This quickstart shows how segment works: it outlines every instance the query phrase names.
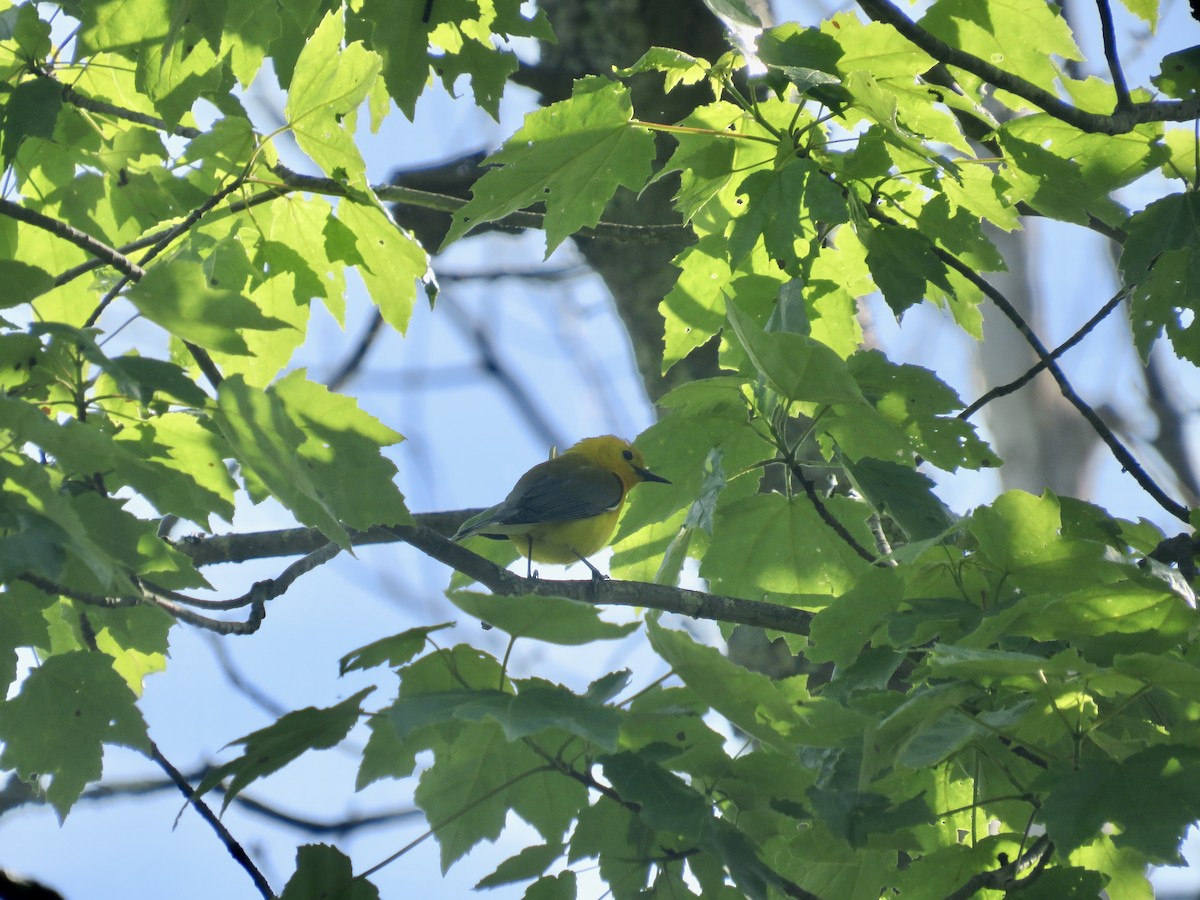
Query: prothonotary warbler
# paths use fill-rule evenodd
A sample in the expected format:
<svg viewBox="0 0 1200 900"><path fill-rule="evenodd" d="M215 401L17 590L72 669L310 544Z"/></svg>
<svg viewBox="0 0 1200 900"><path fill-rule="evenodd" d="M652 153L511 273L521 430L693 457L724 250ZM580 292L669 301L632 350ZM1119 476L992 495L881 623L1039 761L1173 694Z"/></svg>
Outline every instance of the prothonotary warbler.
<svg viewBox="0 0 1200 900"><path fill-rule="evenodd" d="M477 534L496 539L509 538L529 561L530 575L533 561L561 564L583 561L597 578L603 577L587 558L608 544L629 489L644 481L671 483L647 469L640 451L621 438L609 435L584 439L558 455L529 469L518 481L504 501L464 522L452 539L458 541Z"/></svg>

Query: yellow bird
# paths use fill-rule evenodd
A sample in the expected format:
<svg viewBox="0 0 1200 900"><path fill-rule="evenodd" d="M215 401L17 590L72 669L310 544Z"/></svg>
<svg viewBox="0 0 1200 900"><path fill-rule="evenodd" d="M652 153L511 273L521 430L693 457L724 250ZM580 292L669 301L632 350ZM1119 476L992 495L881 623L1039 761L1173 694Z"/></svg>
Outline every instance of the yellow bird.
<svg viewBox="0 0 1200 900"><path fill-rule="evenodd" d="M644 481L671 483L647 470L641 452L621 438L609 435L584 439L557 456L530 468L519 480L503 502L465 521L452 538L457 542L474 535L511 540L530 561L528 574L532 575L532 561L561 564L583 561L597 578L604 577L586 558L608 544L629 489Z"/></svg>

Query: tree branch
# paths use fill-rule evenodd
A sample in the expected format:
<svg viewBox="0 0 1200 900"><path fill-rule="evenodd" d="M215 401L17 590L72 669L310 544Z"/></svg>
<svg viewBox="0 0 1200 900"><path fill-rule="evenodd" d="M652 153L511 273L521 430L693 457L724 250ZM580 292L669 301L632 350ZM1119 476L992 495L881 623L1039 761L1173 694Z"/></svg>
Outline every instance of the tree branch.
<svg viewBox="0 0 1200 900"><path fill-rule="evenodd" d="M114 266L128 278L140 278L145 271L119 251L66 223L30 209L7 199L0 198L0 214L42 229L75 245L95 257L99 264L108 264Z"/></svg>
<svg viewBox="0 0 1200 900"><path fill-rule="evenodd" d="M265 900L274 900L275 894L261 872L226 827L195 791L184 776L161 752L151 739L152 759L165 771L171 780L198 813L213 829L230 854L246 871Z"/></svg>
<svg viewBox="0 0 1200 900"><path fill-rule="evenodd" d="M94 99L81 94L69 85L62 85L62 97L63 101L78 108L105 115L109 115L166 132L173 135L193 139L200 136L202 132L194 127L179 125L170 128L163 119L103 101ZM29 71L36 76L54 82L59 81L52 73L39 67L31 67Z"/></svg>
<svg viewBox="0 0 1200 900"><path fill-rule="evenodd" d="M1140 124L1151 122L1186 122L1200 117L1200 97L1185 100L1157 101L1129 104L1122 107L1119 100L1115 111L1108 115L1085 111L1065 102L1050 92L1016 75L942 41L904 15L890 0L858 0L858 4L870 18L891 25L907 39L940 62L966 71L997 87L1022 98L1054 117L1085 132L1112 135L1127 133Z"/></svg>
<svg viewBox="0 0 1200 900"><path fill-rule="evenodd" d="M1022 387L1083 339L1089 333L1120 304L1127 295L1127 291L1123 290L1112 298L1078 330L1070 337L1019 377L1003 385L998 386L990 390L958 414L958 418L966 420L983 407L994 400L1014 392Z"/></svg>
<svg viewBox="0 0 1200 900"><path fill-rule="evenodd" d="M445 537L440 531L450 533L474 511L417 516L413 524L380 527L350 535L355 546L402 541L470 577L500 596L537 595L563 597L589 603L650 608L696 618L757 626L781 632L808 635L812 613L779 605L642 582L575 580L548 580L520 577ZM301 528L282 531L192 539L179 542L175 547L190 556L197 565L243 561L256 558L303 553L326 543L318 530Z"/></svg>
<svg viewBox="0 0 1200 900"><path fill-rule="evenodd" d="M1120 63L1116 44L1114 24L1109 0L1097 0L1098 11L1101 22L1101 31L1105 56L1110 69L1117 98L1116 109L1120 111L1128 110L1133 106L1129 91Z"/></svg>

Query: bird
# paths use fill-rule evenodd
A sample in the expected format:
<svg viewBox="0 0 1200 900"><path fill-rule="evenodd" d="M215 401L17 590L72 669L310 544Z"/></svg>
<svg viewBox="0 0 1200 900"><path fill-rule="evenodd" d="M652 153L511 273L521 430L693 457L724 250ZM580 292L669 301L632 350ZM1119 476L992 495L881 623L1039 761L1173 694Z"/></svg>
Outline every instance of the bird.
<svg viewBox="0 0 1200 900"><path fill-rule="evenodd" d="M583 439L561 453L529 469L517 482L504 501L466 520L451 539L460 541L477 534L494 539L510 539L528 562L528 577L533 577L532 562L566 564L582 561L591 570L593 582L605 578L587 558L608 544L629 490L641 482L671 483L647 468L642 453L627 441L611 434Z"/></svg>

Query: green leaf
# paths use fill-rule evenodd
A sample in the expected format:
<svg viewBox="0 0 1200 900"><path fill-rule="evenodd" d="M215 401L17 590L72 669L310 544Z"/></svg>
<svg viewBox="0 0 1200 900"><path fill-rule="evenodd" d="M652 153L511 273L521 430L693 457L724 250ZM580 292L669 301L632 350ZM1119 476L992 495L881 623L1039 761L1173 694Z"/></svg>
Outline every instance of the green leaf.
<svg viewBox="0 0 1200 900"><path fill-rule="evenodd" d="M135 705L135 696L121 676L114 672L110 656L84 650L49 657L31 671L17 695L0 704L0 767L13 770L25 781L41 781L46 796L62 821L88 784L100 778L103 744L119 744L151 754L151 747L144 720Z"/></svg>
<svg viewBox="0 0 1200 900"><path fill-rule="evenodd" d="M781 263L791 266L812 251L806 246L798 256L795 244L801 240L816 242L829 227L848 221L849 213L840 189L810 159L791 159L778 168L753 172L741 181L736 193L740 197L746 197L745 212L734 220L728 239L728 253L731 267L738 268L760 238L764 241L767 252Z"/></svg>
<svg viewBox="0 0 1200 900"><path fill-rule="evenodd" d="M806 400L824 404L845 403L863 403L863 397L856 382L850 375L843 360L828 347L803 334L765 332L735 304L727 304L726 312L731 326L755 367L775 390L789 401Z"/></svg>
<svg viewBox="0 0 1200 900"><path fill-rule="evenodd" d="M1059 72L1053 56L1075 61L1083 58L1074 40L1070 27L1060 13L1042 0L938 0L919 21L921 26L935 36L962 50L989 61L1007 71L1020 73L1023 78L1049 91L1054 91Z"/></svg>
<svg viewBox="0 0 1200 900"><path fill-rule="evenodd" d="M211 287L200 262L181 257L152 267L127 293L127 297L144 317L161 326L175 336L205 348L232 354L248 354L249 348L239 332L244 329L271 330L287 327L281 320L264 315L256 305L238 291Z"/></svg>
<svg viewBox="0 0 1200 900"><path fill-rule="evenodd" d="M890 226L875 226L864 232L860 232L860 237L867 249L866 260L873 278L896 317L926 298L932 284L948 292L954 292L948 280L945 266L935 255L930 241L920 233L907 228Z"/></svg>
<svg viewBox="0 0 1200 900"><path fill-rule="evenodd" d="M0 280L5 286L5 291L0 300L0 308L8 308L27 303L50 290L53 286L53 277L41 267L32 266L17 260L6 259L0 261Z"/></svg>
<svg viewBox="0 0 1200 900"><path fill-rule="evenodd" d="M429 261L425 252L410 235L400 230L380 207L374 204L359 204L346 199L339 204L337 218L354 235L359 256L358 270L371 297L386 322L402 335L406 331L417 294L417 283L424 280L429 269Z"/></svg>
<svg viewBox="0 0 1200 900"><path fill-rule="evenodd" d="M698 839L712 814L710 801L678 776L658 765L658 754L654 752L656 744L637 752L622 752L599 757L598 761L603 768L605 777L622 798L639 804L638 816L650 827L688 842Z"/></svg>
<svg viewBox="0 0 1200 900"><path fill-rule="evenodd" d="M527 115L525 123L487 162L495 166L474 184L472 200L455 214L444 247L483 222L494 221L524 207L544 202L547 255L572 233L597 224L605 206L619 186L638 192L650 174L650 163L654 155L654 140L647 131L631 124L633 109L625 87L596 76L576 81L572 97Z"/></svg>
<svg viewBox="0 0 1200 900"><path fill-rule="evenodd" d="M1001 125L999 136L1003 144L1011 138L1045 149L1060 159L1074 162L1088 193L1098 196L1105 195L1136 180L1161 165L1168 153L1161 143L1159 130L1145 127L1117 135L1092 134L1083 132L1045 113L1021 116Z"/></svg>
<svg viewBox="0 0 1200 900"><path fill-rule="evenodd" d="M395 465L382 454L382 448L401 442L404 437L361 409L353 398L331 392L325 387L307 379L304 370L296 370L270 388L305 434L305 441L297 448L299 460L320 485L320 494L330 505L340 520L357 529L364 530L376 525L406 524L412 521L401 493L394 483L397 473Z"/></svg>
<svg viewBox="0 0 1200 900"><path fill-rule="evenodd" d="M170 128L175 125L192 109L198 99L220 93L227 87L227 74L208 42L196 40L192 33L159 45L152 44L142 47L137 55L136 83L141 92L154 103L156 109Z"/></svg>
<svg viewBox="0 0 1200 900"><path fill-rule="evenodd" d="M238 375L224 380L220 386L214 419L239 460L269 492L291 510L301 522L319 528L326 537L349 549L349 538L335 515L324 487L306 468L297 454L306 437L283 402L273 393L250 388Z"/></svg>
<svg viewBox="0 0 1200 900"><path fill-rule="evenodd" d="M1038 788L1046 792L1039 815L1058 851L1067 854L1088 843L1107 824L1119 825L1119 832L1112 837L1115 847L1132 847L1153 862L1170 865L1180 864L1180 844L1188 827L1200 814L1200 752L1193 747L1162 745L1146 748L1120 761L1092 758L1080 760L1074 768L1059 764L1039 779Z"/></svg>
<svg viewBox="0 0 1200 900"><path fill-rule="evenodd" d="M168 0L126 0L115 2L92 2L79 4L82 22L77 53L83 58L99 51L117 49L126 50L161 41L167 36L170 19Z"/></svg>
<svg viewBox="0 0 1200 900"><path fill-rule="evenodd" d="M712 235L723 237L730 211L716 209L740 172L772 163L775 150L770 144L754 140L738 140L727 136L733 133L766 137L767 133L746 111L732 103L718 101L695 110L679 124L698 131L672 133L678 145L672 156L651 181L655 181L674 172L679 172L680 186L675 198L675 206L686 222L694 223L701 238ZM718 222L709 222L707 212Z"/></svg>
<svg viewBox="0 0 1200 900"><path fill-rule="evenodd" d="M235 797L252 782L279 770L310 749L330 749L341 742L362 715L361 702L375 687L368 687L332 707L324 708L311 707L287 713L271 725L231 742L244 747L243 756L212 769L204 778L197 789L199 793L207 792L228 778L230 783L224 788L222 810L226 809Z"/></svg>
<svg viewBox="0 0 1200 900"><path fill-rule="evenodd" d="M515 597L501 597L469 591L454 590L446 592L449 600L465 612L514 637L522 637L565 645L579 645L597 641L623 638L640 627L637 622L618 624L603 621L599 616L600 610L589 604L565 598L534 595Z"/></svg>
<svg viewBox="0 0 1200 900"><path fill-rule="evenodd" d="M536 878L565 853L566 847L560 843L531 845L503 862L490 874L481 879L474 887L476 891Z"/></svg>
<svg viewBox="0 0 1200 900"><path fill-rule="evenodd" d="M1149 686L1168 691L1191 701L1200 701L1200 670L1195 663L1174 655L1143 653L1116 656L1112 665L1116 671L1139 679Z"/></svg>
<svg viewBox="0 0 1200 900"><path fill-rule="evenodd" d="M15 534L0 541L0 577L5 581L24 572L33 571L54 579L66 578L77 579L90 590L134 596L138 593L129 577L127 557L132 555L125 546L121 558L114 558L100 543L108 534L89 530L106 524L94 520L78 498L63 491L64 480L61 476L54 478L30 458L0 457L0 473L5 479L5 503L0 506L4 526Z"/></svg>
<svg viewBox="0 0 1200 900"><path fill-rule="evenodd" d="M129 609L113 610L89 610L89 621L95 632L96 649L113 657L113 669L124 678L132 691L140 697L143 691L143 683L146 675L166 670L169 630L177 621L164 610L152 605L140 605Z"/></svg>
<svg viewBox="0 0 1200 900"><path fill-rule="evenodd" d="M215 420L241 463L302 522L318 528L346 550L351 546L341 521L361 530L375 525L401 523L408 519L402 497L392 482L395 466L379 454L381 445L394 443L400 436L360 410L352 399L328 392L323 386L307 381L302 371L296 371L267 391L250 388L240 377L226 378L219 388Z"/></svg>
<svg viewBox="0 0 1200 900"><path fill-rule="evenodd" d="M497 838L503 828L509 808L535 827L547 843L560 842L571 821L586 804L587 788L575 781L548 769L545 760L522 742L509 743L498 726L474 724L460 732L452 746L435 747L435 761L422 775L414 797L431 822L440 823L435 832L440 847L443 872L481 840Z"/></svg>
<svg viewBox="0 0 1200 900"><path fill-rule="evenodd" d="M647 883L655 837L655 833L632 812L614 800L601 796L595 803L582 810L570 841L569 861L573 863L585 858L598 858L601 877L609 884L640 885Z"/></svg>
<svg viewBox="0 0 1200 900"><path fill-rule="evenodd" d="M33 648L48 647L51 641L47 616L48 607L58 604L57 599L23 582L10 580L0 598L0 689L7 695L9 687L16 678L18 661L17 648L28 647ZM31 564L27 558L23 562L27 570L38 571L38 567ZM28 538L28 531L22 531L18 538ZM0 571L4 570L5 564L0 561ZM0 541L0 549L5 542Z"/></svg>
<svg viewBox="0 0 1200 900"><path fill-rule="evenodd" d="M812 647L808 655L814 662L832 661L843 668L853 663L876 630L899 605L902 596L903 586L902 580L888 569L873 568L863 573L853 587L815 614L811 628Z"/></svg>
<svg viewBox="0 0 1200 900"><path fill-rule="evenodd" d="M887 833L928 822L934 815L922 797L910 798L896 805L890 798L877 793L847 790L845 786L839 785L833 788L811 787L808 792L815 812L833 834L847 841L853 849L865 848L869 836L873 833Z"/></svg>
<svg viewBox="0 0 1200 900"><path fill-rule="evenodd" d="M846 465L847 474L861 494L876 508L887 513L905 532L911 540L923 540L942 536L955 522L955 518L947 506L933 493L934 483L929 477L906 466L883 460L864 458Z"/></svg>
<svg viewBox="0 0 1200 900"><path fill-rule="evenodd" d="M15 157L19 146L28 137L39 137L49 140L54 136L56 123L62 104L62 87L52 78L35 78L20 83L12 90L3 109L3 123L0 127L0 151L6 168Z"/></svg>
<svg viewBox="0 0 1200 900"><path fill-rule="evenodd" d="M1097 580L1114 581L1121 577L1119 573L1104 568L1105 548L1096 542L1065 539L1061 532L1061 513L1058 498L1048 491L1039 497L1015 489L1002 495L989 506L976 509L968 527L979 543L979 552L999 569L1011 575L1016 584L1028 590L1059 590L1079 587L1079 572L1088 570L1091 580Z"/></svg>
<svg viewBox="0 0 1200 900"><path fill-rule="evenodd" d="M286 884L280 900L361 900L378 900L380 895L376 887L363 877L353 875L351 860L335 847L323 844L298 846L296 857L296 870Z"/></svg>
<svg viewBox="0 0 1200 900"><path fill-rule="evenodd" d="M369 669L386 663L392 669L406 664L424 648L431 633L451 627L454 623L443 623L438 625L416 627L386 638L381 639L359 648L342 657L339 663L339 674L343 676L352 671Z"/></svg>
<svg viewBox="0 0 1200 900"><path fill-rule="evenodd" d="M762 742L783 752L791 752L795 745L834 746L843 736L861 731L862 719L836 703L811 696L796 679L779 682L736 665L715 649L698 644L684 633L666 629L649 619L647 630L651 645L695 694L735 725Z"/></svg>
<svg viewBox="0 0 1200 900"><path fill-rule="evenodd" d="M132 486L162 513L177 515L205 524L214 510L231 518L233 485L226 471L220 450L214 449L213 437L191 417L175 413L131 425L114 435L93 421L68 420L60 425L29 403L0 398L0 423L12 433L50 453L63 472L85 480L98 471L105 471L112 487Z"/></svg>
<svg viewBox="0 0 1200 900"><path fill-rule="evenodd" d="M631 492L620 526L621 535L670 518L673 514L694 502L709 475L708 462L712 450L720 450L723 468L729 477L763 459L774 456L773 449L751 423L742 379L717 377L683 384L660 399L659 404L669 411L667 416L638 436L638 444L656 472L671 480L672 484ZM749 496L756 489L752 479L744 478L728 484L722 495L727 498Z"/></svg>
<svg viewBox="0 0 1200 900"><path fill-rule="evenodd" d="M823 421L824 428L835 438L839 449L852 459L867 458L912 460L914 454L947 471L965 467L974 469L999 465L999 461L977 434L974 425L948 413L961 409L963 405L957 394L932 372L919 366L892 364L879 350L855 353L847 362L848 368L871 406L841 406Z"/></svg>
<svg viewBox="0 0 1200 900"><path fill-rule="evenodd" d="M1200 46L1195 46L1166 54L1161 61L1159 74L1151 77L1151 82L1169 97L1184 99L1191 97L1200 89Z"/></svg>
<svg viewBox="0 0 1200 900"><path fill-rule="evenodd" d="M149 403L156 394L172 397L192 407L203 407L209 398L202 389L188 377L182 368L175 363L133 355L125 355L105 362L102 366L132 398L143 403Z"/></svg>
<svg viewBox="0 0 1200 900"><path fill-rule="evenodd" d="M1087 161L1092 172L1085 172L1080 162L1068 156L1062 156L1040 143L1028 138L1037 136L1038 130L1031 132L1027 129L1018 132L1000 131L998 138L1005 152L1005 165L998 174L1012 186L1007 195L1011 203L1022 199L1043 214L1078 224L1087 224L1091 215L1113 226L1122 222L1125 210L1109 196L1110 191L1105 182L1109 180L1105 171L1106 161L1103 156ZM1116 163L1123 163L1123 153L1117 153ZM1042 138L1046 146L1051 144L1051 136ZM1162 158L1166 155L1156 151L1155 158Z"/></svg>
<svg viewBox="0 0 1200 900"><path fill-rule="evenodd" d="M1177 353L1192 362L1200 362L1200 330L1191 311L1200 305L1200 271L1195 264L1200 248L1200 197L1190 192L1170 195L1154 202L1130 219L1127 225L1128 235L1118 264L1126 283L1134 288L1130 303L1130 315L1137 347L1145 360L1156 337L1165 330Z"/></svg>
<svg viewBox="0 0 1200 900"><path fill-rule="evenodd" d="M651 47L630 67L616 69L614 73L621 78L628 78L635 74L652 71L665 73L664 90L668 93L678 86L695 84L706 79L709 75L711 64L680 50L663 47Z"/></svg>
<svg viewBox="0 0 1200 900"><path fill-rule="evenodd" d="M574 900L577 896L577 876L573 870L566 870L553 876L542 876L526 890L523 900Z"/></svg>
<svg viewBox="0 0 1200 900"><path fill-rule="evenodd" d="M187 413L166 413L154 418L128 425L114 436L114 447L125 451L124 458L118 457L113 460L113 474L120 480L138 487L161 512L175 514L208 528L210 516L215 513L228 521L233 519L236 485L225 463L230 451L210 423ZM125 362L134 358L121 358Z"/></svg>
<svg viewBox="0 0 1200 900"><path fill-rule="evenodd" d="M469 76L476 104L489 113L493 119L499 121L499 104L509 77L519 69L519 61L514 53L502 51L493 45L489 36L484 40L475 40L474 31L467 22L464 28L458 29L452 41L435 41L439 49L447 51L438 60L437 70L447 91L453 95L455 84L461 75Z"/></svg>
<svg viewBox="0 0 1200 900"><path fill-rule="evenodd" d="M295 65L284 112L286 120L300 147L329 177L361 187L366 187L365 164L353 138L353 114L367 97L382 67L379 55L365 49L360 42L343 45L344 30L341 10L330 10L306 42Z"/></svg>
<svg viewBox="0 0 1200 900"><path fill-rule="evenodd" d="M471 722L493 719L501 726L507 739L514 741L551 729L571 734L607 750L615 750L621 719L619 711L589 698L576 695L558 685L523 683L516 695L497 690L453 691L436 691L398 698L387 713L402 741L422 728L454 719Z"/></svg>
<svg viewBox="0 0 1200 900"><path fill-rule="evenodd" d="M764 494L724 503L717 513L712 544L701 565L701 575L711 580L713 591L735 594L761 599L774 593L782 601L797 599L797 595L822 595L804 598L819 605L848 589L869 564L823 521L806 495L789 498L779 494ZM863 548L875 546L863 522L870 510L860 503L839 496L823 500L828 511L849 530Z"/></svg>

